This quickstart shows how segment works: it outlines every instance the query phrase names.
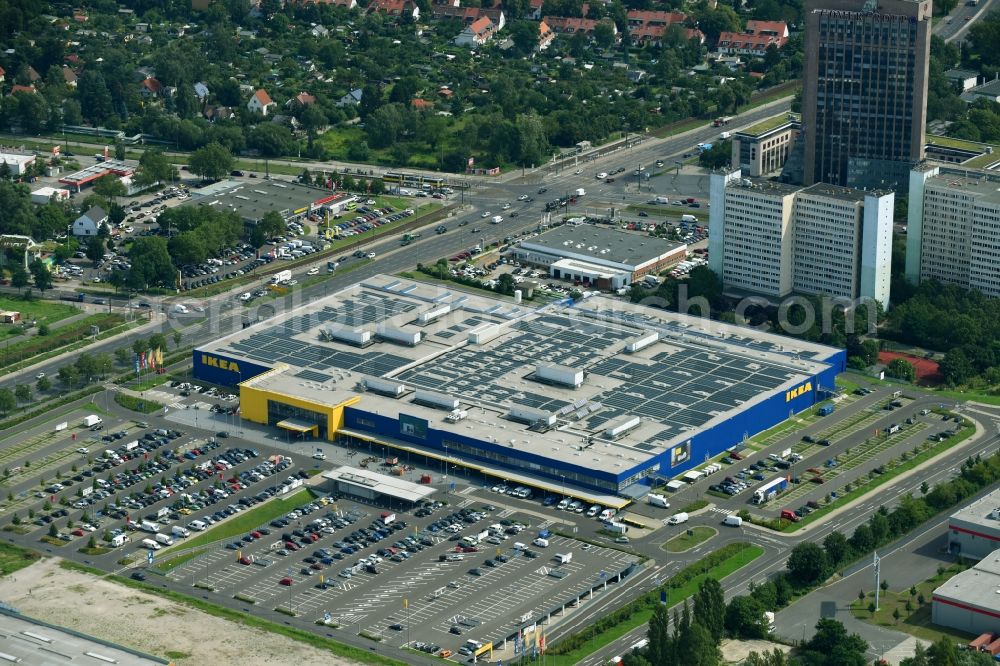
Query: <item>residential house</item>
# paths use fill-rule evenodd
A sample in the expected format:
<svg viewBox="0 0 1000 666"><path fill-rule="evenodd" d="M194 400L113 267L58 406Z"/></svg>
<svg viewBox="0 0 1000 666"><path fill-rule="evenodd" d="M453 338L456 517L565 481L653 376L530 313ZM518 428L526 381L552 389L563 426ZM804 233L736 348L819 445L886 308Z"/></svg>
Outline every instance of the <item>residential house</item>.
<svg viewBox="0 0 1000 666"><path fill-rule="evenodd" d="M22 93L35 94L37 91L33 85L24 85L16 84L12 86L10 94L13 95L18 93Z"/></svg>
<svg viewBox="0 0 1000 666"><path fill-rule="evenodd" d="M28 78L30 83L36 83L42 79L41 75L30 65L27 68L27 72Z"/></svg>
<svg viewBox="0 0 1000 666"><path fill-rule="evenodd" d="M593 37L594 30L599 23L603 22L611 26L612 32L617 38L618 32L613 20L605 19L598 20L572 17L545 17L544 20L556 34L569 34L582 33L589 37Z"/></svg>
<svg viewBox="0 0 1000 666"><path fill-rule="evenodd" d="M337 7L343 7L349 9L354 9L358 7L357 0L333 0L332 4Z"/></svg>
<svg viewBox="0 0 1000 666"><path fill-rule="evenodd" d="M961 92L966 92L975 87L978 82L978 72L974 71L957 69L951 69L944 72L944 77L958 86ZM0 77L1 82L3 77Z"/></svg>
<svg viewBox="0 0 1000 666"><path fill-rule="evenodd" d="M480 17L481 8L477 7L463 7L456 5L446 4L440 5L434 4L431 9L432 15L437 19L452 19L460 21L467 26Z"/></svg>
<svg viewBox="0 0 1000 666"><path fill-rule="evenodd" d="M164 85L155 78L149 77L142 80L139 85L139 93L144 98L154 98L163 95L164 91Z"/></svg>
<svg viewBox="0 0 1000 666"><path fill-rule="evenodd" d="M434 8L443 6L456 7L456 8L460 6L460 0L432 0L432 13L434 13Z"/></svg>
<svg viewBox="0 0 1000 666"><path fill-rule="evenodd" d="M385 14L391 17L399 18L404 16L408 16L414 20L418 20L420 15L419 7L411 0L374 0L369 7L369 12L376 12Z"/></svg>
<svg viewBox="0 0 1000 666"><path fill-rule="evenodd" d="M228 120L236 117L236 110L234 107L220 106L212 106L210 105L205 108L203 115L208 120L213 122L217 120Z"/></svg>
<svg viewBox="0 0 1000 666"><path fill-rule="evenodd" d="M329 36L329 30L325 26L321 25L316 25L311 28L310 33L315 37L320 38L324 38Z"/></svg>
<svg viewBox="0 0 1000 666"><path fill-rule="evenodd" d="M203 103L207 100L210 92L207 86L204 82L198 82L193 85L194 93L198 100Z"/></svg>
<svg viewBox="0 0 1000 666"><path fill-rule="evenodd" d="M763 21L749 20L746 29L741 34L727 31L720 33L717 49L719 53L728 54L743 54L763 57L766 53L768 48L773 45L777 48L783 47L788 39L789 33L786 23L779 21Z"/></svg>
<svg viewBox="0 0 1000 666"><path fill-rule="evenodd" d="M1000 79L995 79L971 88L960 95L961 99L970 104L982 99L986 99L992 102L1000 103Z"/></svg>
<svg viewBox="0 0 1000 666"><path fill-rule="evenodd" d="M292 116L281 114L277 114L272 117L271 123L285 126L293 131L297 131L300 127L300 124L298 120Z"/></svg>
<svg viewBox="0 0 1000 666"><path fill-rule="evenodd" d="M109 218L108 214L101 207L95 206L84 213L73 222L72 231L73 235L78 237L97 236L100 226L107 223Z"/></svg>
<svg viewBox="0 0 1000 666"><path fill-rule="evenodd" d="M286 103L286 108L301 107L305 107L313 104L316 102L316 98L311 94L304 92L300 92L296 97L289 99Z"/></svg>
<svg viewBox="0 0 1000 666"><path fill-rule="evenodd" d="M5 75L6 73L3 67L0 67L0 83L3 83L5 80Z"/></svg>
<svg viewBox="0 0 1000 666"><path fill-rule="evenodd" d="M252 113L258 113L266 117L269 111L275 107L276 105L264 89L258 89L251 97L247 104L248 110Z"/></svg>
<svg viewBox="0 0 1000 666"><path fill-rule="evenodd" d="M352 106L360 104L363 93L362 89L356 88L340 98L335 104L338 107Z"/></svg>
<svg viewBox="0 0 1000 666"><path fill-rule="evenodd" d="M429 111L434 107L433 102L420 98L413 98L410 103L412 109L416 111Z"/></svg>
<svg viewBox="0 0 1000 666"><path fill-rule="evenodd" d="M496 33L496 27L488 16L482 16L465 27L459 35L455 38L454 43L459 46L466 46L474 48L485 45Z"/></svg>
<svg viewBox="0 0 1000 666"><path fill-rule="evenodd" d="M529 0L529 8L530 10L524 18L535 20L541 20L542 16L542 11L544 0Z"/></svg>
<svg viewBox="0 0 1000 666"><path fill-rule="evenodd" d="M61 73L67 86L74 88L77 88L78 76L72 69L67 66L63 65L61 69Z"/></svg>
<svg viewBox="0 0 1000 666"><path fill-rule="evenodd" d="M644 44L660 45L670 25L683 25L688 18L684 12L676 12L641 10L630 10L627 15L629 33L633 43Z"/></svg>
<svg viewBox="0 0 1000 666"><path fill-rule="evenodd" d="M536 50L540 52L546 50L555 37L555 33L545 21L539 21L539 38Z"/></svg>

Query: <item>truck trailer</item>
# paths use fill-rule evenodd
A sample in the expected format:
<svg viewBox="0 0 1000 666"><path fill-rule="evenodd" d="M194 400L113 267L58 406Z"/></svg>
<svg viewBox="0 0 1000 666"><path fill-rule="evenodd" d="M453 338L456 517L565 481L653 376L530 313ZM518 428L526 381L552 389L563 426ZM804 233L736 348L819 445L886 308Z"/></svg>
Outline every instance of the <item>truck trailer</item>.
<svg viewBox="0 0 1000 666"><path fill-rule="evenodd" d="M754 491L752 501L755 504L763 504L777 496L781 492L787 488L788 480L784 477L778 477L766 483Z"/></svg>
<svg viewBox="0 0 1000 666"><path fill-rule="evenodd" d="M90 427L103 423L102 419L96 415L92 414L84 417L82 423L84 427Z"/></svg>
<svg viewBox="0 0 1000 666"><path fill-rule="evenodd" d="M650 493L647 497L649 505L665 508L669 508L670 504L663 495Z"/></svg>

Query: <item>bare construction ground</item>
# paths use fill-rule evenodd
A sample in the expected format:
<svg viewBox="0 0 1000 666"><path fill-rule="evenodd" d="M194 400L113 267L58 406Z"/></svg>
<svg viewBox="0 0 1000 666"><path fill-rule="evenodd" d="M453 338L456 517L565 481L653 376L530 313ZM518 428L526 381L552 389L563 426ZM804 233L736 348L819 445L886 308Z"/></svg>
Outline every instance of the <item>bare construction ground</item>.
<svg viewBox="0 0 1000 666"><path fill-rule="evenodd" d="M61 568L57 557L44 559L3 579L0 585L0 597L26 615L167 659L172 659L179 666L241 664L315 666L344 665L356 663L293 640L211 615L173 601L149 594L88 574Z"/></svg>

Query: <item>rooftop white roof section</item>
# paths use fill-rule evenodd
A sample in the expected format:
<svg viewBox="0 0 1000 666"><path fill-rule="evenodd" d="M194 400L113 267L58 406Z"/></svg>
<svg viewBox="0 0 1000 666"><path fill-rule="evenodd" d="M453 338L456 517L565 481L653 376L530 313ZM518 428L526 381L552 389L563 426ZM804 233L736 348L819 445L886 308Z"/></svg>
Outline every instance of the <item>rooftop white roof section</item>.
<svg viewBox="0 0 1000 666"><path fill-rule="evenodd" d="M370 490L374 492L415 503L431 496L436 492L435 488L429 485L416 484L398 477L383 474L366 469L347 466L342 466L334 470L322 473L323 478Z"/></svg>

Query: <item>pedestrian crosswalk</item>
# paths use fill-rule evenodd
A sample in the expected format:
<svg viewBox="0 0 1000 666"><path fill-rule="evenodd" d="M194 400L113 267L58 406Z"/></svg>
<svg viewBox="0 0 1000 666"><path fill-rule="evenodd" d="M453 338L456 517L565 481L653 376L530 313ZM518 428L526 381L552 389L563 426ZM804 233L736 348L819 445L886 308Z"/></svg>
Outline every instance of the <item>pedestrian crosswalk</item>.
<svg viewBox="0 0 1000 666"><path fill-rule="evenodd" d="M718 513L724 515L730 515L734 513L734 509L727 509L715 506L710 509L713 512Z"/></svg>

